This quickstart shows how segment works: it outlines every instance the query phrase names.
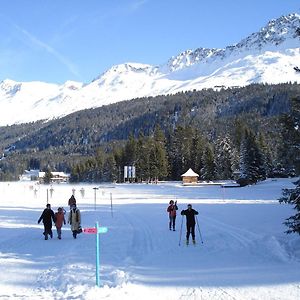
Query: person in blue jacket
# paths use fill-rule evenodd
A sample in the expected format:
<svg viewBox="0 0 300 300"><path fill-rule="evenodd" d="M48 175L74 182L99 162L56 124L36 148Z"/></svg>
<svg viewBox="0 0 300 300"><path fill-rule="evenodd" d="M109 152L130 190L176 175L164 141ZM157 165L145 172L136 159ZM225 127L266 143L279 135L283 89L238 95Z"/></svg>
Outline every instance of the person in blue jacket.
<svg viewBox="0 0 300 300"><path fill-rule="evenodd" d="M192 236L192 240L195 245L195 226L196 222L195 219L195 215L198 215L198 211L197 211L193 209L191 204L188 204L187 209L181 211L181 215L185 215L186 217L186 226L187 230L186 235L186 243L189 244L189 239L190 233Z"/></svg>

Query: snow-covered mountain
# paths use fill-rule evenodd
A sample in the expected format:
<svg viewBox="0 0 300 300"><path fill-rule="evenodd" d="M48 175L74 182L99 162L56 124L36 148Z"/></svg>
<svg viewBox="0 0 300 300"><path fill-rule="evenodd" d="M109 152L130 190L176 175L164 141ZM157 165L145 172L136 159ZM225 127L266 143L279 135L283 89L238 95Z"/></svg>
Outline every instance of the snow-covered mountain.
<svg viewBox="0 0 300 300"><path fill-rule="evenodd" d="M17 82L10 80L5 80L0 83L0 125L4 125L60 117L81 109L96 107L124 100L140 97L167 94L196 89L241 86L261 82L265 83L300 82L300 73L293 68L300 67L300 14L291 14L271 21L258 32L250 35L235 45L229 46L223 49L211 49L199 48L195 50L188 50L170 59L166 64L155 66L136 63L128 63L116 65L88 84L69 81L62 85L51 84L42 82Z"/></svg>

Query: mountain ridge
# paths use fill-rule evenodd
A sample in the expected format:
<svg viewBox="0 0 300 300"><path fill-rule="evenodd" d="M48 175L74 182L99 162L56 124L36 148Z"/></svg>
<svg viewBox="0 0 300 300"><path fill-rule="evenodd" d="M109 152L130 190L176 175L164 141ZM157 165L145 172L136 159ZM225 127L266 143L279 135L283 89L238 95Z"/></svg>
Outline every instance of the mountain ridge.
<svg viewBox="0 0 300 300"><path fill-rule="evenodd" d="M73 81L68 81L61 85L36 81L37 82L17 82L7 79L0 83L0 126L58 118L79 110L98 107L108 104L140 97L163 95L192 90L200 90L204 88L216 88L248 85L252 83L269 83L274 84L286 82L300 82L300 75L295 70L295 61L300 61L300 14L290 14L270 21L259 31L250 35L234 45L221 49L198 48L194 50L187 50L171 58L164 64L155 66L138 63L126 63L113 66L91 82L87 84Z"/></svg>

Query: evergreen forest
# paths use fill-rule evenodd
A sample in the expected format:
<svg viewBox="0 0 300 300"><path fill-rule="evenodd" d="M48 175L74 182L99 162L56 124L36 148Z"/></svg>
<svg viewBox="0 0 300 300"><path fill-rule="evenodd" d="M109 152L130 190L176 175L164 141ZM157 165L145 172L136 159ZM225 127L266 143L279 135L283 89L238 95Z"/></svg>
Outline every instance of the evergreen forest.
<svg viewBox="0 0 300 300"><path fill-rule="evenodd" d="M300 85L295 83L287 83L278 85L254 84L244 87L228 88L219 90L207 89L199 91L190 91L169 95L135 99L81 111L53 120L44 120L31 123L0 127L0 150L2 154L0 161L0 180L17 180L19 175L26 169L39 169L43 171L63 171L71 174L71 182L122 182L124 178L124 166L135 166L136 174L134 181L180 180L182 174L190 168L199 174L200 180L207 181L238 178L240 185L255 183L268 177L283 177L300 175L299 145Z"/></svg>

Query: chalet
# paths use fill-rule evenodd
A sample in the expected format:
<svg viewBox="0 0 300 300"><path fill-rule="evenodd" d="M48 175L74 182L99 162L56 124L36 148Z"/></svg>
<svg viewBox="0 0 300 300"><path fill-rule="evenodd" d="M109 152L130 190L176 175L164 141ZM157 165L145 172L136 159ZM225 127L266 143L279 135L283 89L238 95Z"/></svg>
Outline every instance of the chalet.
<svg viewBox="0 0 300 300"><path fill-rule="evenodd" d="M194 184L198 182L198 177L200 176L196 173L190 168L187 172L181 175L182 179L182 183L185 184Z"/></svg>
<svg viewBox="0 0 300 300"><path fill-rule="evenodd" d="M51 172L52 176L51 179L51 183L57 183L68 182L69 180L70 174L67 174L63 172ZM39 177L38 179L40 183L43 183L44 178L45 174L45 172L39 172Z"/></svg>

